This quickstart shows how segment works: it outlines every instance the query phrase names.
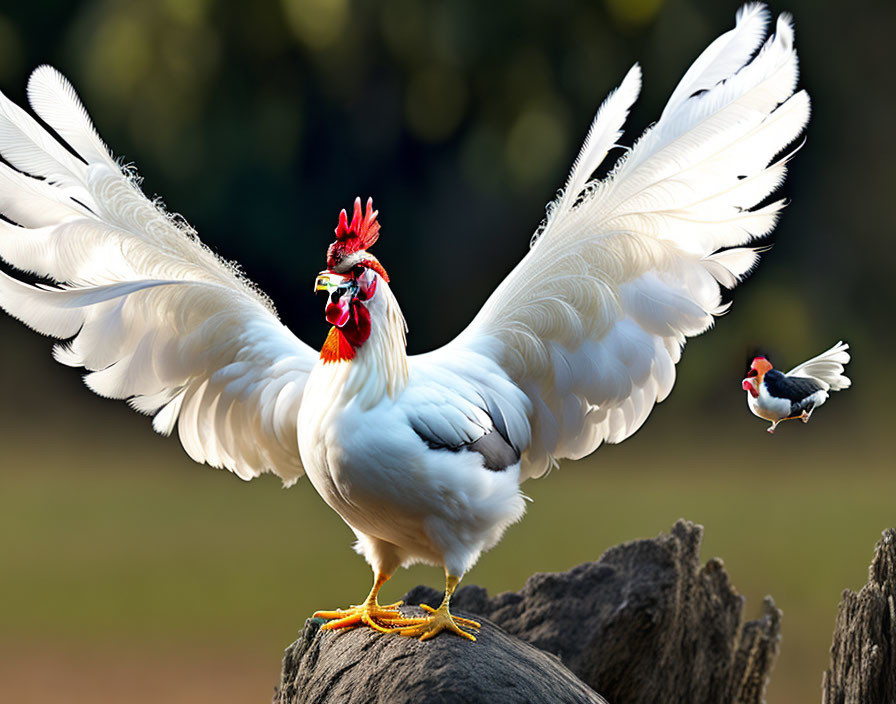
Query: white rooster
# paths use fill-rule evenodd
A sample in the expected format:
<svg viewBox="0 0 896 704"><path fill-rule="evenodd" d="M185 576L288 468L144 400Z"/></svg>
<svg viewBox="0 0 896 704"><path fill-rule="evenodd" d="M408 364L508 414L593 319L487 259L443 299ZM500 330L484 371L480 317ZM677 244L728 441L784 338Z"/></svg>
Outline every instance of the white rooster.
<svg viewBox="0 0 896 704"><path fill-rule="evenodd" d="M774 33L766 39L769 14L761 4L740 9L735 28L716 39L688 69L660 116L602 181L591 177L620 137L623 122L640 89L641 73L636 65L599 109L567 181L532 240L531 249L462 334L438 351L408 358L405 348L405 323L383 267L368 250L380 233L375 211L356 202L352 221L343 214L315 289L327 292L326 316L333 326L320 354L299 340L278 320L270 301L237 271L205 247L191 230L142 194L131 172L121 169L100 139L70 84L50 66L36 69L27 88L32 109L70 146L69 150L20 108L0 96L0 151L7 163L0 168L0 237L0 254L11 266L47 279L50 285L29 285L0 271L0 306L39 332L65 341L53 349L58 362L88 370L86 385L102 396L126 400L135 410L152 415L156 432L177 434L190 457L249 479L269 470L291 485L303 474L357 535L357 548L374 570L374 586L362 605L323 613L331 629L364 623L378 630L429 638L446 629L472 640L477 623L451 617L448 602L460 579L524 512L522 481L541 476L561 458L583 458L604 442L619 443L640 428L654 404L669 395L685 338L700 334L724 311L719 286L731 288L756 264L758 253L745 245L771 232L783 201L760 205L782 182L788 157L781 152L798 137L809 119L809 98L795 89L798 71L789 16L779 16ZM411 619L377 601L378 590L397 568L419 561L445 567L445 601L425 618Z"/></svg>

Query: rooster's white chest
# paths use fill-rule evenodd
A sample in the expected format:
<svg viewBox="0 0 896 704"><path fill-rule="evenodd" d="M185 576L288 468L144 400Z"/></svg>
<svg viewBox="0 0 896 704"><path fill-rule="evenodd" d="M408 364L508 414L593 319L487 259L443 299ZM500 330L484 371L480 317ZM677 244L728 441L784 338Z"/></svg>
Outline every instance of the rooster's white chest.
<svg viewBox="0 0 896 704"><path fill-rule="evenodd" d="M345 392L352 387L350 363L320 364L311 373L303 398L299 420L299 442L301 457L307 476L323 499L357 533L392 545L403 565L418 561L445 565L459 575L473 565L480 552L494 545L509 525L521 517L525 506L519 490L519 464L497 473L483 468L481 454L430 449L410 426L400 398L392 399L386 394L374 406L366 407L358 400L363 394Z"/></svg>
<svg viewBox="0 0 896 704"><path fill-rule="evenodd" d="M332 363L317 366L310 376L299 416L299 444L302 461L309 479L319 494L355 531L399 546L422 559L437 559L437 554L428 539L423 523L427 516L426 501L420 501L421 495L432 496L431 485L420 473L421 459L417 454L418 440L413 437L387 395L372 408L364 408L355 394L345 394L345 387L352 363Z"/></svg>
<svg viewBox="0 0 896 704"><path fill-rule="evenodd" d="M300 455L307 476L317 491L331 507L341 513L339 509L344 500L335 480L330 473L330 456L333 450L339 450L333 444L333 434L342 415L340 406L333 402L339 386L339 377L345 371L342 364L319 365L312 372L307 382L300 411L298 426L298 435Z"/></svg>
<svg viewBox="0 0 896 704"><path fill-rule="evenodd" d="M387 499L388 486L371 487L371 474L383 474L372 467L372 459L382 449L365 443L366 425L376 420L377 411L361 411L355 398L346 398L342 392L350 370L348 362L317 365L310 376L305 390L299 418L299 449L307 476L321 497L353 527L366 532L370 529L370 518L377 503Z"/></svg>

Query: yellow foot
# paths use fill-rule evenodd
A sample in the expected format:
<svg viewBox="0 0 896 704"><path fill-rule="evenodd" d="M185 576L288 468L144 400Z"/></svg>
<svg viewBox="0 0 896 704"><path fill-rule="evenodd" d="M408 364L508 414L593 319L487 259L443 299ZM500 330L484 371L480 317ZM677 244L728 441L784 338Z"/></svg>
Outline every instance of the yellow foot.
<svg viewBox="0 0 896 704"><path fill-rule="evenodd" d="M464 630L459 626L475 629L481 628L481 624L473 620L452 616L446 608L433 609L425 605L420 606L433 615L428 617L411 619L414 623L397 629L398 633L403 636L415 637L419 636L421 641L427 640L434 637L443 631L447 631L476 642L476 636Z"/></svg>
<svg viewBox="0 0 896 704"><path fill-rule="evenodd" d="M345 609L330 611L318 611L314 613L313 617L325 619L329 621L320 628L330 630L355 627L363 624L383 633L395 632L398 628L415 623L416 619L406 618L397 609L403 602L397 602L389 605L382 606L376 603L367 603Z"/></svg>

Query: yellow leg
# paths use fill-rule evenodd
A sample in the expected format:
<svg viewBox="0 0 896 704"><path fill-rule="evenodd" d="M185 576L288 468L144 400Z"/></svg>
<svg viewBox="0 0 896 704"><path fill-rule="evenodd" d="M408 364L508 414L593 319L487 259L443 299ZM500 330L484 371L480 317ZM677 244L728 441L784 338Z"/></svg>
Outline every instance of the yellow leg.
<svg viewBox="0 0 896 704"><path fill-rule="evenodd" d="M481 624L472 620L451 616L449 609L450 599L461 579L446 573L446 588L444 597L440 606L436 609L426 606L421 607L432 614L428 617L412 620L416 623L399 628L398 633L404 636L419 636L421 641L429 639L446 630L473 641L477 640L474 635L462 629L461 625L473 629L481 628Z"/></svg>
<svg viewBox="0 0 896 704"><path fill-rule="evenodd" d="M387 628L387 626L400 627L413 623L415 619L409 619L402 616L398 609L402 602L398 602L383 606L378 603L377 596L381 588L391 575L377 572L375 576L373 586L366 600L361 604L349 608L330 611L318 611L313 614L314 617L327 619L329 623L323 624L322 629L330 630L355 627L363 624L383 633L393 632L395 628Z"/></svg>
<svg viewBox="0 0 896 704"><path fill-rule="evenodd" d="M769 434L774 434L777 425L786 421L800 419L804 423L808 422L809 417L811 414L804 411L799 415L796 415L783 418L777 421L773 422L771 426L768 430Z"/></svg>

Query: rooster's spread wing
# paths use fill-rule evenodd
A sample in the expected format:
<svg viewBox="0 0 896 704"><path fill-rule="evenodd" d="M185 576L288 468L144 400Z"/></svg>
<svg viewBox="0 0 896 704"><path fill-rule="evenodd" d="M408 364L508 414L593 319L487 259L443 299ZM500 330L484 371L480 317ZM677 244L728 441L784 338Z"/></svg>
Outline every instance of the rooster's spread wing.
<svg viewBox="0 0 896 704"><path fill-rule="evenodd" d="M523 477L540 476L556 458L586 456L604 442L620 442L637 430L656 403L669 395L685 338L704 332L723 309L719 286L734 287L758 260L756 250L742 246L772 231L782 200L758 207L783 181L787 157L774 159L800 134L809 117L809 100L805 92L795 92L798 65L788 16L779 17L775 33L763 44L768 11L755 4L739 11L736 27L716 40L696 60L673 93L659 120L621 157L607 178L597 182L590 179L618 138L626 115L640 88L640 70L635 66L601 107L561 194L551 206L528 254L497 289L468 328L449 345L420 359L432 367L472 353L501 369L478 373L479 396L494 396L503 416L526 418L511 430L510 441L523 452ZM509 379L526 394L522 402L497 384L498 378ZM471 380L471 364L456 374Z"/></svg>
<svg viewBox="0 0 896 704"><path fill-rule="evenodd" d="M290 483L301 475L296 426L305 380L318 355L279 322L269 301L232 267L201 244L193 231L143 196L133 175L123 171L110 155L69 83L46 65L34 71L29 84L29 99L36 112L75 151L73 155L26 113L0 94L0 154L14 169L0 163L0 213L15 224L0 221L0 255L12 266L55 282L57 286L27 285L0 271L0 307L42 333L71 341L57 346L54 354L61 363L87 368L86 384L100 395L127 400L136 410L154 415L155 430L168 434L177 426L183 446L194 460L228 468L246 479L271 470Z"/></svg>

